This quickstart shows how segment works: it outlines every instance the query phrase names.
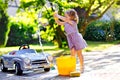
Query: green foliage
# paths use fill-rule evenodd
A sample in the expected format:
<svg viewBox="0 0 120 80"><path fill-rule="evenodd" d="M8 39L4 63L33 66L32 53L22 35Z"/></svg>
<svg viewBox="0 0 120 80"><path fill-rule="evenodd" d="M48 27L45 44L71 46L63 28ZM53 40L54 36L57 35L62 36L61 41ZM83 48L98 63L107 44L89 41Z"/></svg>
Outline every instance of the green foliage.
<svg viewBox="0 0 120 80"><path fill-rule="evenodd" d="M21 3L21 8L23 8L25 10L35 9L33 10L36 11L37 14L41 9L41 8L45 8L44 12L42 13L42 17L46 18L47 20L48 18L49 25L46 30L47 31L42 31L41 34L42 34L42 38L45 38L43 39L50 41L48 40L52 40L57 41L57 42L59 45L60 48L63 41L64 43L64 40L66 40L64 36L65 36L62 28L57 28L60 27L55 22L53 18L53 14L51 14L55 11L54 10L52 4L53 4L57 4L59 9L58 13L61 15L64 15L64 12L68 9L73 8L80 7L80 11L78 8L78 12L77 10L79 17L79 18L81 22L79 24L79 31L82 31L80 32L85 33L87 27L86 26L93 21L95 21L95 20L100 18L110 7L114 2L114 0L106 0L108 1L104 0L47 0L52 3L51 5L50 3L49 7L47 7L42 3L46 0L40 0L42 1L36 0L22 0ZM105 39L103 34L105 34L105 30L101 31L100 32L101 28L99 29L98 29L95 28L95 31L97 32L93 32L97 35L94 36L97 40L101 40ZM99 38L98 38L97 34L100 34ZM95 14L95 18L94 15L91 15L94 13ZM93 40L90 36L89 34L89 37ZM39 2L39 6L38 4ZM38 20L37 22L39 22ZM92 30L91 28L90 30ZM89 29L88 30L89 32Z"/></svg>
<svg viewBox="0 0 120 80"><path fill-rule="evenodd" d="M26 9L33 8L36 10L41 8L41 7L45 5L46 0L21 0L21 4L20 8Z"/></svg>
<svg viewBox="0 0 120 80"><path fill-rule="evenodd" d="M96 21L94 22L89 25L88 26L87 31L86 29L86 33L84 37L86 40L99 41L111 41L111 38L113 38L112 41L115 40L120 40L120 21L115 21L114 24L114 30L112 34L111 31L111 22L101 21Z"/></svg>
<svg viewBox="0 0 120 80"><path fill-rule="evenodd" d="M43 30L41 30L41 35L42 39L46 40L47 41L52 41L54 38L55 33L54 32L53 28L50 29L50 27L47 27L45 31Z"/></svg>
<svg viewBox="0 0 120 80"><path fill-rule="evenodd" d="M10 29L9 22L9 18L7 14L7 0L0 0L0 47L4 47L6 45L8 38L8 34Z"/></svg>
<svg viewBox="0 0 120 80"><path fill-rule="evenodd" d="M105 41L106 39L106 35L109 31L110 33L110 23L109 22L101 21L97 21L93 22L89 25L88 25L85 36L83 37L87 40L98 41Z"/></svg>
<svg viewBox="0 0 120 80"><path fill-rule="evenodd" d="M116 40L120 40L120 21L115 21L114 27L114 31Z"/></svg>
<svg viewBox="0 0 120 80"><path fill-rule="evenodd" d="M13 20L12 19L10 23L11 29L10 28L9 38L7 44L7 46L16 46L24 44L28 44L35 43L35 38L34 40L33 33L34 35L36 31L35 31L34 27L35 27L37 26L32 23L27 23L27 20L26 22L26 23L25 23L21 21L18 21L22 19L18 18L20 19L16 22L15 20L17 19Z"/></svg>

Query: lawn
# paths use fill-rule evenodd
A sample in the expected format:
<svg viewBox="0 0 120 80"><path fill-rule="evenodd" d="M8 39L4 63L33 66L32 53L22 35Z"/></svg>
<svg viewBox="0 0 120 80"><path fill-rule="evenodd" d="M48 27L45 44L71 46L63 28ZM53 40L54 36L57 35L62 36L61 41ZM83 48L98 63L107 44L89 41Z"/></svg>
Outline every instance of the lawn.
<svg viewBox="0 0 120 80"><path fill-rule="evenodd" d="M30 48L35 49L38 51L36 52L41 52L42 51L42 47L44 51L45 52L52 54L50 55L58 56L63 55L70 54L69 48L57 48L59 47L52 45L54 44L44 44L43 47L39 46L40 45L30 45ZM88 47L83 50L83 52L98 51L100 51L108 48L109 47L110 47L119 43L120 41L107 42L103 42L91 41L87 41L88 45ZM18 50L19 48L19 46L14 46L16 47L10 47L0 48L0 55L5 54L9 52L14 50Z"/></svg>
<svg viewBox="0 0 120 80"><path fill-rule="evenodd" d="M87 41L88 45L88 47L83 50L86 52L95 51L99 51L104 50L112 46L116 45L120 43L120 41L115 41L109 42L105 42L91 41Z"/></svg>

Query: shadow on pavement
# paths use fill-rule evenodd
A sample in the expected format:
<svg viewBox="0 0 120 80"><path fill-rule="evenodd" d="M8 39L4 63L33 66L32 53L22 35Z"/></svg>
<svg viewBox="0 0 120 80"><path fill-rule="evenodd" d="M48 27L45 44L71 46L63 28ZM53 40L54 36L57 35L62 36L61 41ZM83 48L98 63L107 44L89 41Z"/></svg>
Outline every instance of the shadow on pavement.
<svg viewBox="0 0 120 80"><path fill-rule="evenodd" d="M95 70L105 69L107 67L120 62L120 51L117 51L113 52L109 51L107 52L91 52L87 55L85 55L85 67L86 65L85 71L88 72Z"/></svg>

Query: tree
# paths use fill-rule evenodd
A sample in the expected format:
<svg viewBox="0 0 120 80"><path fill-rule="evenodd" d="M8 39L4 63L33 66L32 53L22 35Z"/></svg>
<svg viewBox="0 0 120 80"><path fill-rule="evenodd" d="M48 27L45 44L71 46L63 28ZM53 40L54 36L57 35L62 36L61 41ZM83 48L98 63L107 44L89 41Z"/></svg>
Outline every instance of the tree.
<svg viewBox="0 0 120 80"><path fill-rule="evenodd" d="M9 24L8 26L9 21L7 13L7 8L8 4L7 6L8 2L7 4L8 0L0 0L0 47L2 47L6 45L8 38L8 34L10 30Z"/></svg>
<svg viewBox="0 0 120 80"><path fill-rule="evenodd" d="M50 8L46 8L46 10L49 15L47 17L51 27L52 28L54 29L54 34L55 32L54 38L57 42L60 48L61 46L62 48L62 41L65 40L66 40L65 34L64 33L62 29L62 28L57 25L53 25L55 24L54 21L53 16L52 18L51 12L55 11L54 10L54 8L53 4L57 4L59 9L59 14L63 15L65 10L72 8L76 10L78 14L79 18L79 22L78 26L79 30L82 34L84 36L88 23L89 24L93 21L94 21L102 17L107 10L115 3L115 0L47 0L51 3L50 4L52 11L48 9ZM26 5L24 1L24 4L22 4L22 7L28 9L29 7L33 7L33 5L36 11L43 7L44 7L45 3L45 0L41 0L41 2L38 0L33 0L35 1L29 0L29 2L26 2ZM25 0L21 0L23 1ZM39 6L38 4L39 2Z"/></svg>
<svg viewBox="0 0 120 80"><path fill-rule="evenodd" d="M74 1L78 3L78 4L84 4L82 6L80 5L79 6L74 8L77 12L79 17L79 21L80 19L79 24L79 28L80 26L79 30L82 34L83 35L84 35L88 24L92 23L91 22L96 20L102 17L107 10L115 3L115 0L86 0L88 1L81 0L80 2L78 1Z"/></svg>

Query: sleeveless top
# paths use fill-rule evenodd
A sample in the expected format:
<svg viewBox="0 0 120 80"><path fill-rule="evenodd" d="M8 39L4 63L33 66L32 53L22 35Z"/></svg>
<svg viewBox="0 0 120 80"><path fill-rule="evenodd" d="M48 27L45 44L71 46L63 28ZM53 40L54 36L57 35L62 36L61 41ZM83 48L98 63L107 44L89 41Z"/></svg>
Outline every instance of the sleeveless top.
<svg viewBox="0 0 120 80"><path fill-rule="evenodd" d="M71 34L72 33L78 33L77 23L73 21L73 25L70 24L66 22L64 25L66 27L64 28L67 35Z"/></svg>

